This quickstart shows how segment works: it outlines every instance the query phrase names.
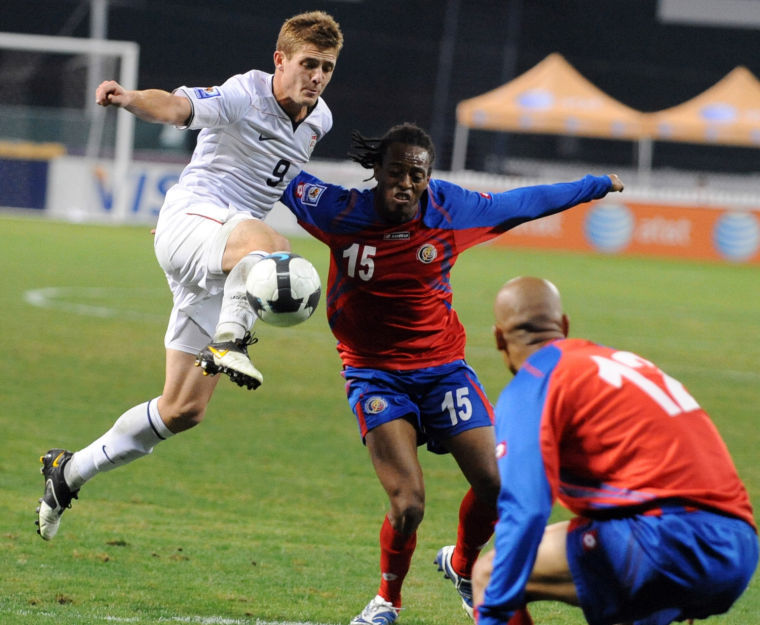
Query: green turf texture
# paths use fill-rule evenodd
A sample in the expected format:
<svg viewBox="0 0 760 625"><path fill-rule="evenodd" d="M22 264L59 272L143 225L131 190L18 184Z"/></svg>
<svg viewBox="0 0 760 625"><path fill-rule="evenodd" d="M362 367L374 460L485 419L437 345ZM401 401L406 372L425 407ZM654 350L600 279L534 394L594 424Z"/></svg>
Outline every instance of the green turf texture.
<svg viewBox="0 0 760 625"><path fill-rule="evenodd" d="M125 409L160 394L163 381L163 335L171 300L164 278L153 256L150 228L79 225L7 216L0 217L0 257L3 269L0 309L2 358L0 386L0 621L3 625L188 622L241 624L276 621L347 624L376 592L379 580L378 535L387 505L345 400L338 359L321 304L314 318L292 329L257 325L260 342L251 349L254 361L265 375L264 386L252 393L222 379L202 425L158 446L151 456L92 480L64 516L59 535L49 544L35 534L35 508L42 491L39 456L51 447L82 448L106 430ZM683 382L715 419L757 509L760 504L760 427L760 277L757 266L527 251L487 245L464 252L453 272L454 304L468 331L468 361L474 366L493 402L510 377L493 345L491 307L495 291L510 277L529 274L550 278L562 290L572 333L643 355ZM458 504L467 486L450 458L421 453L427 488L427 510L404 591L403 625L468 625L455 591L431 564L439 547L455 541ZM760 622L760 582L757 574L746 593L729 614L703 622L745 625ZM531 607L537 625L579 625L585 622L577 609L545 602ZM293 239L293 250L312 260L326 280L328 250L312 239ZM37 308L24 299L28 290L61 287L58 308ZM559 509L554 518L569 518Z"/></svg>

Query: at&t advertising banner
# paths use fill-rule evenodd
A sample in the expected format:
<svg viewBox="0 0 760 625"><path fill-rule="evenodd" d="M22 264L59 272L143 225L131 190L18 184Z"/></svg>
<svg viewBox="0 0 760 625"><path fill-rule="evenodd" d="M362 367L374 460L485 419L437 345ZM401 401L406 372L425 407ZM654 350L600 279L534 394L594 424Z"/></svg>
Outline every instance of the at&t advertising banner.
<svg viewBox="0 0 760 625"><path fill-rule="evenodd" d="M665 204L630 202L607 198L579 206L558 214L519 226L498 238L496 243L514 247L546 248L597 252L611 254L625 254L698 259L760 264L760 212L746 209L689 207Z"/></svg>

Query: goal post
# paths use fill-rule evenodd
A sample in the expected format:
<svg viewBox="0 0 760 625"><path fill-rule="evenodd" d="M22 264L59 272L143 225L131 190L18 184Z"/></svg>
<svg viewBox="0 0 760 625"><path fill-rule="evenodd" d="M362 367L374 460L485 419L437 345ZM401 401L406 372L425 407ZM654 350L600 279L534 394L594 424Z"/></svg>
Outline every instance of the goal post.
<svg viewBox="0 0 760 625"><path fill-rule="evenodd" d="M127 89L136 89L139 57L139 46L136 42L40 35L0 32L0 49L44 53L80 55L87 55L94 59L106 57L114 57L120 60L117 81ZM127 201L126 192L128 175L132 158L134 139L134 116L123 110L118 110L116 119L113 161L113 217L117 220L124 220L127 214ZM84 98L94 99L94 93L87 93Z"/></svg>

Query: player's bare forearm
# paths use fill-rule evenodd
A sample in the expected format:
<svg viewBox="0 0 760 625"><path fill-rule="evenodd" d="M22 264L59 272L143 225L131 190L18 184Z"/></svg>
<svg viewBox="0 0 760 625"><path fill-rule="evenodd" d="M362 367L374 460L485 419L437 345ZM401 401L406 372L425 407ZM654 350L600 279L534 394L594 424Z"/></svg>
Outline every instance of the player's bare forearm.
<svg viewBox="0 0 760 625"><path fill-rule="evenodd" d="M192 113L190 102L185 97L172 94L161 89L129 90L125 89L115 81L105 81L99 85L96 91L96 104L103 106L115 106L125 109L146 122L184 125Z"/></svg>

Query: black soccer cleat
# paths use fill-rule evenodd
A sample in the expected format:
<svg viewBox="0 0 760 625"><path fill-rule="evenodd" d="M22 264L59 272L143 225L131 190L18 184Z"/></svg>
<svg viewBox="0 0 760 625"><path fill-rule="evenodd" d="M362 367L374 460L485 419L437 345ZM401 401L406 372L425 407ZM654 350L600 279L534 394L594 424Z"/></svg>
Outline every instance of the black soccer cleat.
<svg viewBox="0 0 760 625"><path fill-rule="evenodd" d="M78 490L72 491L66 483L64 477L64 467L74 454L62 449L51 449L39 458L42 465L41 472L45 479L45 485L43 497L38 500L40 504L37 509L38 517L36 523L38 527L37 532L43 539L50 540L55 536L58 530L61 516L66 509L71 507L71 500L78 498Z"/></svg>
<svg viewBox="0 0 760 625"><path fill-rule="evenodd" d="M263 381L263 375L253 366L246 348L259 340L247 332L243 338L230 341L213 342L208 345L198 354L195 365L202 368L204 375L215 375L219 373L224 373L234 382L240 386L244 386L251 390L258 388Z"/></svg>

